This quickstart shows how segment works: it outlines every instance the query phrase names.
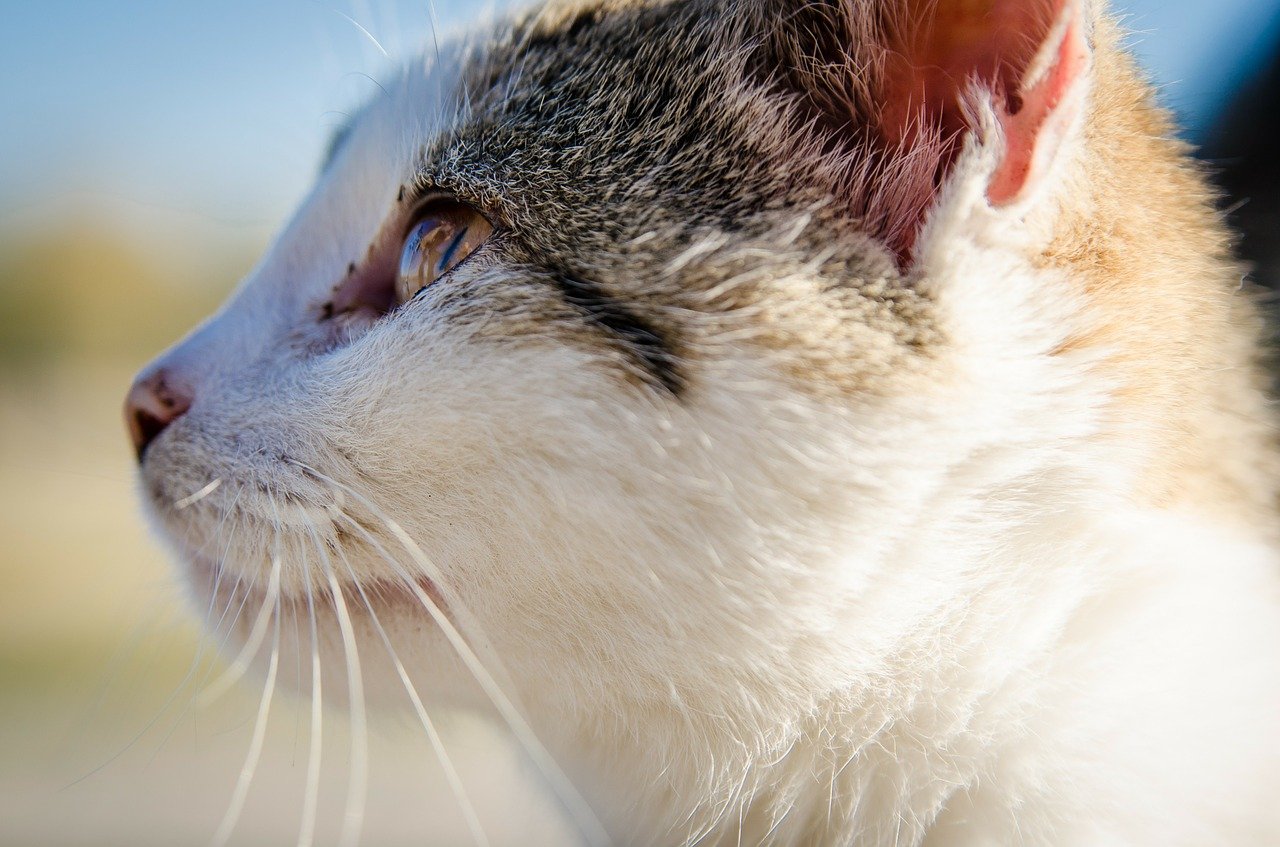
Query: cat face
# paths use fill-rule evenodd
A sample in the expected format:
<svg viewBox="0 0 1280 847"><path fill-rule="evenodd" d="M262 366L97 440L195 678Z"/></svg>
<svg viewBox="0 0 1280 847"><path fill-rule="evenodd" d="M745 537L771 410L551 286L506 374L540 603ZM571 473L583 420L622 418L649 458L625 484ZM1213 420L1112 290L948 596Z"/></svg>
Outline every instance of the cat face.
<svg viewBox="0 0 1280 847"><path fill-rule="evenodd" d="M320 654L337 665L344 619L376 683L384 633L425 694L475 703L483 699L450 631L453 626L544 720L608 721L639 712L724 716L738 724L805 712L817 698L885 665L923 621L971 587L962 563L935 557L953 525L1002 519L974 511L978 493L1044 460L1043 445L1086 429L1089 404L1066 359L1047 356L1070 331L1074 304L1030 258L1044 234L1041 208L1022 194L1069 171L1044 127L1069 140L1078 69L1056 76L1081 24L1075 4L1053 3L1026 24L1049 48L1025 94L1050 77L1061 88L1021 131L1006 106L1029 55L975 67L973 98L945 84L903 110L875 106L898 76L857 70L914 50L916 33L869 2L795 9L690 2L553 6L405 67L356 118L302 209L227 306L141 375L130 405L147 505L187 573L201 608L261 607L269 613L320 617ZM406 238L443 203L463 211L484 235L432 282L406 298L395 293ZM935 67L950 46L921 46ZM246 614L238 634L252 643L254 617ZM975 551L988 541L978 530L964 537Z"/></svg>

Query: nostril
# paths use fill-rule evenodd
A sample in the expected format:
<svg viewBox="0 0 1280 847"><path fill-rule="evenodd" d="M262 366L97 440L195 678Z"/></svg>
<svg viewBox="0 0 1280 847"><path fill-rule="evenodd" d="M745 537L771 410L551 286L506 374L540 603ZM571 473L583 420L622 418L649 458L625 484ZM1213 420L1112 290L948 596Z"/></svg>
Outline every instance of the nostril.
<svg viewBox="0 0 1280 847"><path fill-rule="evenodd" d="M156 417L145 411L139 410L134 412L132 425L135 448L140 461L146 447L168 426L169 421Z"/></svg>
<svg viewBox="0 0 1280 847"><path fill-rule="evenodd" d="M192 400L191 392L176 385L170 375L164 369L138 379L132 387L126 400L125 409L126 420L138 459L142 461L146 448L170 425L189 410Z"/></svg>

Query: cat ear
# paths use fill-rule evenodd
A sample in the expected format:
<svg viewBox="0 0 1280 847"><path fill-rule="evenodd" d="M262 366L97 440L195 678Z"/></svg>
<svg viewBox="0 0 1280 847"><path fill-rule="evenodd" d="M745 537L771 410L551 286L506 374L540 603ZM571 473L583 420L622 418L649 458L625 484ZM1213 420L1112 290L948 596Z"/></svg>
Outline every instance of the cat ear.
<svg viewBox="0 0 1280 847"><path fill-rule="evenodd" d="M887 51L879 84L879 129L889 147L909 146L914 136L926 131L944 139L958 139L973 128L972 92L989 92L1005 139L1000 160L987 188L988 200L998 206L1012 204L1028 195L1045 177L1075 121L1092 58L1086 35L1085 0L891 0L894 9L886 23Z"/></svg>
<svg viewBox="0 0 1280 847"><path fill-rule="evenodd" d="M987 168L986 198L995 207L1012 206L1032 197L1051 173L1071 135L1077 133L1091 75L1092 54L1087 37L1092 0L758 0L766 11L762 62L768 82L800 95L788 101L798 119L789 124L801 155L817 156L832 193L866 234L890 248L904 266L910 263L924 226L969 139L977 136Z"/></svg>

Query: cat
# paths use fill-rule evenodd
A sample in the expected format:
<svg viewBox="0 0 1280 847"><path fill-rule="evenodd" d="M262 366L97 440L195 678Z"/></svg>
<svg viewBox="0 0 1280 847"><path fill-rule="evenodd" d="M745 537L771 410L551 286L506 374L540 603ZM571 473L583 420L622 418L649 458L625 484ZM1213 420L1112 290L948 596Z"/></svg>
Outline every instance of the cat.
<svg viewBox="0 0 1280 847"><path fill-rule="evenodd" d="M513 726L590 843L888 845L1207 845L1280 843L1280 554L1276 423L1263 362L1262 323L1208 186L1126 52L1116 19L1090 0L552 0L437 48L404 67L336 138L315 190L225 307L140 374L126 404L146 505L202 609L246 607L235 626L233 670L313 657L299 687L363 710L365 699L480 709Z"/></svg>

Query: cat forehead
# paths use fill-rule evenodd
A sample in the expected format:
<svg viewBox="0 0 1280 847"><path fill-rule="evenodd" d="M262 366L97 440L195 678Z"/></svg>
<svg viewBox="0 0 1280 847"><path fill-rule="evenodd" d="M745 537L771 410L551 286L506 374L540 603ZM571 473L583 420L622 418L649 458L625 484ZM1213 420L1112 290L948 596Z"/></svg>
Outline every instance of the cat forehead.
<svg viewBox="0 0 1280 847"><path fill-rule="evenodd" d="M423 187L453 191L515 220L534 216L563 223L565 238L591 237L614 243L671 223L731 226L761 211L783 183L777 170L757 166L771 154L769 140L753 123L761 109L760 99L739 91L743 62L724 31L730 24L706 4L603 3L552 4L446 49L439 57L429 46L424 60L401 75L383 107L372 106L361 119L403 127L408 113L427 112L436 118L381 137L390 145L412 139L416 147L410 170ZM438 80L425 97L423 78Z"/></svg>

